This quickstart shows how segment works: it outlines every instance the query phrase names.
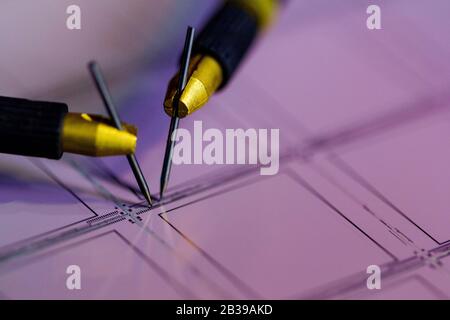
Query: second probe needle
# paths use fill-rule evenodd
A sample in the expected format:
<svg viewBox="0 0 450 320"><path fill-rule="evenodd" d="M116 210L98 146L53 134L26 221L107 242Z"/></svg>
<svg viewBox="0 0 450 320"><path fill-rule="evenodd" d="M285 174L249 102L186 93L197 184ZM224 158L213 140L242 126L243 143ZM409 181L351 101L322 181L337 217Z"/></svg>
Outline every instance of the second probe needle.
<svg viewBox="0 0 450 320"><path fill-rule="evenodd" d="M187 30L186 38L181 62L181 66L177 93L174 100L174 114L171 118L164 159L160 181L160 199L161 201L168 183L172 164L172 159L176 136L176 131L179 125L178 106L179 99L187 83L189 63L192 51L195 30L193 27L189 26Z"/></svg>
<svg viewBox="0 0 450 320"><path fill-rule="evenodd" d="M90 72L107 110L107 111L115 126L118 130L122 130L122 125L119 117L113 102L105 80L101 72L98 64L94 61L91 61L88 66ZM145 198L149 205L152 206L152 201L148 185L140 167L136 157L134 153L127 155L127 159L139 186L140 190Z"/></svg>

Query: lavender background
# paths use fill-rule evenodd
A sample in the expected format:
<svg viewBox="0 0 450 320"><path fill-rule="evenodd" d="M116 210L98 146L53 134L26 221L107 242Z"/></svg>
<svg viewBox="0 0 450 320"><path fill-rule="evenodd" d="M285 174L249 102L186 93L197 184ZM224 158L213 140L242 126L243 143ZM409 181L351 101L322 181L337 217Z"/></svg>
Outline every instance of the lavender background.
<svg viewBox="0 0 450 320"><path fill-rule="evenodd" d="M205 128L279 128L281 133L281 171L274 177L259 177L259 169L251 166L174 166L168 199L149 211L140 205L140 198L132 191L134 183L124 158L94 159L66 156L59 162L0 155L0 298L118 298L122 299L247 298L268 298L447 299L450 293L448 251L449 229L449 106L450 44L448 40L450 3L444 0L346 1L291 1L285 5L275 26L262 37L229 87L213 98L209 105L182 122L182 127L191 128L194 120L202 120ZM33 17L33 25L14 19L18 4L5 3L1 29L7 40L6 51L0 55L2 94L68 101L72 110L103 111L86 71L85 62L94 57L103 65L124 119L139 126L138 157L154 193L157 189L169 121L161 105L167 82L175 71L187 23L199 26L214 8L214 2L197 0L194 6L181 5L185 1L133 1L125 8L119 1L105 3L80 1L85 19L81 33L65 31L60 13L65 11L64 1ZM381 5L383 30L369 31L365 25L367 5ZM82 269L82 290L66 290L66 268L75 263ZM382 267L382 290L368 290L366 268L373 263ZM178 18L168 22L161 18L173 14Z"/></svg>

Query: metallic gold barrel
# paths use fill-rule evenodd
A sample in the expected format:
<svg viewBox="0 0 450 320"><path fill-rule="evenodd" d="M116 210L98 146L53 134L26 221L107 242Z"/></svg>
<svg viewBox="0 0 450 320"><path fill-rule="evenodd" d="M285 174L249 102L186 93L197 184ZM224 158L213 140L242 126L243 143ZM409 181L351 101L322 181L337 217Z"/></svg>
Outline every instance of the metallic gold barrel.
<svg viewBox="0 0 450 320"><path fill-rule="evenodd" d="M189 71L189 79L179 101L178 117L182 118L196 111L206 104L214 93L224 87L232 76L251 46L258 33L271 24L278 10L280 0L228 0L224 5L208 23L197 39L194 49L195 55L190 64ZM177 92L179 73L170 80L164 103L164 109L169 116L173 116L174 110L173 102Z"/></svg>
<svg viewBox="0 0 450 320"><path fill-rule="evenodd" d="M131 125L123 124L125 130L121 131L110 125L108 119L98 116L94 116L83 113L68 113L64 118L63 122L62 139L62 147L63 151L73 153L99 157L104 156L124 155L134 153L136 148L137 139L136 135L137 129Z"/></svg>
<svg viewBox="0 0 450 320"><path fill-rule="evenodd" d="M196 56L192 58L189 68L189 79L179 101L178 117L182 118L202 107L216 91L222 82L222 70L220 64L213 58L209 56L196 55ZM177 89L179 74L178 74L170 81L164 103L164 107L165 111L168 115L173 116L173 104Z"/></svg>

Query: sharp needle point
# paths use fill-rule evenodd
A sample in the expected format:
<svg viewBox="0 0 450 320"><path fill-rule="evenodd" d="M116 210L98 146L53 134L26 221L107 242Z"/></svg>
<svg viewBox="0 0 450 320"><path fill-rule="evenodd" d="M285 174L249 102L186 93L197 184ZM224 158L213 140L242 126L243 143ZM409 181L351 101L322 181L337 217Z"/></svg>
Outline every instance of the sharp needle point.
<svg viewBox="0 0 450 320"><path fill-rule="evenodd" d="M88 65L88 68L91 74L97 88L103 101L107 111L115 126L118 130L122 130L122 125L111 96L105 80L101 72L99 65L95 61L91 61ZM152 201L147 183L136 157L133 153L132 155L127 155L127 159L137 182L141 192L146 200L151 207L152 205Z"/></svg>
<svg viewBox="0 0 450 320"><path fill-rule="evenodd" d="M172 139L173 134L179 126L178 109L178 101L187 83L189 64L192 51L195 30L193 27L189 26L187 30L182 59L180 75L178 86L178 91L177 96L175 100L174 111L174 115L171 119L168 137L167 140L163 165L161 176L160 185L160 200L163 200L163 195L168 184L172 163L172 159L173 151L175 144L174 139Z"/></svg>
<svg viewBox="0 0 450 320"><path fill-rule="evenodd" d="M144 196L149 205L152 206L153 204L153 202L149 193L148 192L144 194Z"/></svg>

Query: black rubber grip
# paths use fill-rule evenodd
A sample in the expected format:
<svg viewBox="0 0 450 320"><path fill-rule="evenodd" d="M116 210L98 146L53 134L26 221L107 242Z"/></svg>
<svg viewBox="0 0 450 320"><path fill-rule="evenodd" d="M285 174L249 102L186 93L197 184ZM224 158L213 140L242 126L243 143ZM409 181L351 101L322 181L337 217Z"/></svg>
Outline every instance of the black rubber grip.
<svg viewBox="0 0 450 320"><path fill-rule="evenodd" d="M218 60L222 67L223 73L223 81L220 88L225 86L243 59L257 35L258 31L258 24L256 18L241 8L231 3L226 3L211 19L202 30L195 42L194 47L194 53L208 54Z"/></svg>
<svg viewBox="0 0 450 320"><path fill-rule="evenodd" d="M42 157L53 159L59 159L62 155L62 140L61 142L63 120L68 111L67 105L62 103L47 102L5 97L0 97L0 153L5 153L29 156Z"/></svg>

